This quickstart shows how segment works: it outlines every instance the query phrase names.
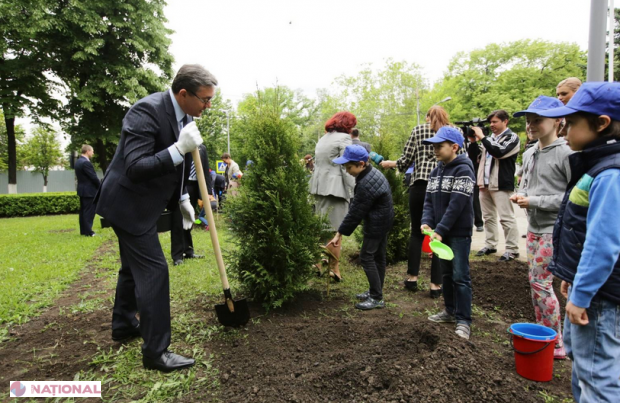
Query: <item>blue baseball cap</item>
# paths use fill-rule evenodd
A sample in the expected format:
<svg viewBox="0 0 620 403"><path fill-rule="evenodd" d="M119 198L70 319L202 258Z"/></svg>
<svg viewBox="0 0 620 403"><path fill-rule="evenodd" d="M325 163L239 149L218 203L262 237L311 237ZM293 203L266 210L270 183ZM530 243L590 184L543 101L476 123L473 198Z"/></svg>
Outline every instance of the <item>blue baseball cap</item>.
<svg viewBox="0 0 620 403"><path fill-rule="evenodd" d="M459 147L463 147L464 138L461 132L457 129L453 127L449 126L444 126L437 131L434 137L427 139L423 140L423 144L429 145L430 144L443 143L441 142L449 141L455 143L459 145Z"/></svg>
<svg viewBox="0 0 620 403"><path fill-rule="evenodd" d="M607 115L613 120L620 121L620 83L616 82L611 83L605 82L585 82L577 91L567 104L567 105L537 113L541 116L554 118L567 116L579 112L585 112L600 115Z"/></svg>
<svg viewBox="0 0 620 403"><path fill-rule="evenodd" d="M526 110L520 111L513 114L514 117L520 117L528 113L536 114L543 116L539 113L541 112L561 107L565 105L556 98L551 97L547 96L541 95L534 100L529 106Z"/></svg>
<svg viewBox="0 0 620 403"><path fill-rule="evenodd" d="M346 147L342 156L331 161L336 164L344 164L349 162L353 162L368 161L368 153L365 148L360 145L354 144L356 145L350 145Z"/></svg>

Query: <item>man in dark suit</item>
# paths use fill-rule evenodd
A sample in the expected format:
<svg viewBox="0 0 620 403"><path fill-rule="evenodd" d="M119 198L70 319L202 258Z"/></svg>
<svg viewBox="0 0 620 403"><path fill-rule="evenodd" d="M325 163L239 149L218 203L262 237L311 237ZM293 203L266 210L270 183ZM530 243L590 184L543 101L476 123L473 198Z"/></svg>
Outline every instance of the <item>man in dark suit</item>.
<svg viewBox="0 0 620 403"><path fill-rule="evenodd" d="M132 106L123 120L122 131L115 155L107 171L96 199L98 213L109 221L118 238L121 261L112 320L112 339L120 341L141 335L144 340L142 347L144 368L170 371L191 366L195 361L167 351L171 337L169 282L168 266L158 238L156 223L166 206L169 210L182 209L184 229L190 229L194 220L194 210L185 189L185 156L203 142L192 117L198 117L210 106L217 82L214 76L200 65L183 65L175 77L170 90L149 95ZM135 317L139 313L140 321Z"/></svg>
<svg viewBox="0 0 620 403"><path fill-rule="evenodd" d="M101 183L90 160L94 154L93 149L90 145L83 145L81 149L81 155L75 163L75 172L77 179L77 193L80 198L79 223L80 227L80 235L87 236L95 236L95 232L93 232L92 227L95 214L95 206L93 202Z"/></svg>
<svg viewBox="0 0 620 403"><path fill-rule="evenodd" d="M366 142L362 142L359 138L360 133L358 129L357 128L353 128L350 135L352 140L352 144L356 144L361 146L365 148L369 154L371 151L371 146L370 144Z"/></svg>
<svg viewBox="0 0 620 403"><path fill-rule="evenodd" d="M193 248L193 242L191 232L191 228L186 231L183 227L183 217L180 210L176 209L172 213L171 244L171 256L175 266L183 263L183 259L203 258L203 255L196 254ZM201 197L194 163L191 154L185 155L185 173L188 179L185 183L186 194L189 194L191 206L195 209L198 203L198 199L202 199L208 205L208 197ZM209 173L209 164L206 147L202 143L199 147L199 151L204 172L208 191L211 196L212 193L212 179Z"/></svg>

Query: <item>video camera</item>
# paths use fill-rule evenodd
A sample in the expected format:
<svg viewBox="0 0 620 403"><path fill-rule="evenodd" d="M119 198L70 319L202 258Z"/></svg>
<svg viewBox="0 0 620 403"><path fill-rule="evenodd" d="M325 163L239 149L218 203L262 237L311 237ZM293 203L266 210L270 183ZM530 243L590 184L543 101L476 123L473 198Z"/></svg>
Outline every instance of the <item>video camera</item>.
<svg viewBox="0 0 620 403"><path fill-rule="evenodd" d="M485 123L489 123L487 119L477 118L473 118L469 121L464 121L454 122L455 124L460 126L466 138L474 138L475 134L472 128L472 126L480 127L484 135L487 136L489 133L489 128L485 126Z"/></svg>

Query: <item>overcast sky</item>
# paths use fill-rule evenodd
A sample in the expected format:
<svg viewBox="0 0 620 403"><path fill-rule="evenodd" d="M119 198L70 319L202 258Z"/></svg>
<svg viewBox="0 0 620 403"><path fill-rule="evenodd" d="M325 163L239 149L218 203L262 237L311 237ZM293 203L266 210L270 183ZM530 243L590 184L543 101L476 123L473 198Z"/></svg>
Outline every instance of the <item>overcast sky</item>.
<svg viewBox="0 0 620 403"><path fill-rule="evenodd" d="M236 102L246 93L254 92L257 84L262 88L276 83L304 91L309 96L314 96L317 88L328 88L336 77L342 74L355 75L366 62L380 67L386 58L414 62L422 66L426 77L433 82L441 77L452 57L459 51L469 51L494 43L508 42L527 38L576 43L587 50L590 0L355 0L302 0L246 0L206 1L170 0L164 12L169 21L167 26L173 30L171 51L175 59L175 71L184 63L200 63L217 76L224 97Z"/></svg>

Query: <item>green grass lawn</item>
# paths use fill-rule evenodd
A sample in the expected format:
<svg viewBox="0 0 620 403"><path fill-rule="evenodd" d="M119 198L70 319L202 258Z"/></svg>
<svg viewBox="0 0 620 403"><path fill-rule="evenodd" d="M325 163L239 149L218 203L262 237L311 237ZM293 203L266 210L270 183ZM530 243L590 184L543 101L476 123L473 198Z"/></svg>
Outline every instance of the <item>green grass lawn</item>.
<svg viewBox="0 0 620 403"><path fill-rule="evenodd" d="M0 329L5 329L10 324L22 324L44 307L49 306L62 290L77 278L78 273L89 261L93 254L102 243L115 235L109 231L99 231L96 237L84 237L79 235L78 215L59 215L52 216L0 219L0 303ZM0 330L0 340L4 333Z"/></svg>

